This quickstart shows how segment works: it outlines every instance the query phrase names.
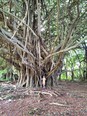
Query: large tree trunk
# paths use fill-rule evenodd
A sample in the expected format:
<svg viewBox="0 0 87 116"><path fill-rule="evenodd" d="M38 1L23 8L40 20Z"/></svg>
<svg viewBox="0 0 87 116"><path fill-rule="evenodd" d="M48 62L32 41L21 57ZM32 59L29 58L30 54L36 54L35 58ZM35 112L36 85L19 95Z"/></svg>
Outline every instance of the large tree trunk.
<svg viewBox="0 0 87 116"><path fill-rule="evenodd" d="M14 1L15 3L13 9L12 7L12 1L10 5L9 3L10 13L3 10L0 13L0 20L4 23L6 24L3 29L3 25L0 29L0 33L1 45L2 48L3 42L5 46L4 48L7 49L6 53L0 55L0 57L3 57L7 61L15 66L19 72L20 76L18 80L18 86L35 87L41 87L45 85L42 83L46 82L46 85L50 85L52 86L57 84L57 78L61 71L63 64L64 54L63 50L73 44L68 45L70 40L72 40L71 36L74 29L78 20L79 15L78 17L79 10L77 13L77 17L72 21L71 26L68 23L68 31L63 29L64 33L60 34L57 32L58 35L57 36L59 42L58 47L56 50L54 46L53 51L50 44L46 45L45 39L46 40L48 39L46 38L42 38L41 31L41 10L42 6L45 6L44 1L40 0L25 0L21 2L22 4L22 8L23 12L16 13L16 10L14 10L14 16L11 12L17 7L15 5L17 1ZM58 0L57 5L58 3L57 8L58 13L57 20L59 21L59 11L60 3ZM55 55L55 52L58 52L56 61L52 60L55 58L52 55L53 52ZM49 24L48 30L49 36L49 40L51 39L50 32L50 26ZM6 19L5 13L7 13L8 17L8 19ZM23 19L22 20L16 16L23 17ZM57 30L59 27L59 22L57 24ZM50 46L49 49L46 47ZM10 51L9 49L8 45L9 47L10 45ZM43 80L45 77L45 81ZM51 20L47 21L50 22L50 21ZM56 40L55 38L54 42ZM5 45L6 42L7 45ZM60 37L58 36L61 35Z"/></svg>

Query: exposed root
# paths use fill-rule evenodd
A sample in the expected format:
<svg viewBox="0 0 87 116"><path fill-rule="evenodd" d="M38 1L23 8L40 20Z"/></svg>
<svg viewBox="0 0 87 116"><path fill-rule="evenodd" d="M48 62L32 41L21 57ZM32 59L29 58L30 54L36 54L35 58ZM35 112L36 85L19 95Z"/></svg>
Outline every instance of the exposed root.
<svg viewBox="0 0 87 116"><path fill-rule="evenodd" d="M61 103L56 103L52 102L54 103L49 103L50 105L54 105L66 107L69 105L59 104Z"/></svg>

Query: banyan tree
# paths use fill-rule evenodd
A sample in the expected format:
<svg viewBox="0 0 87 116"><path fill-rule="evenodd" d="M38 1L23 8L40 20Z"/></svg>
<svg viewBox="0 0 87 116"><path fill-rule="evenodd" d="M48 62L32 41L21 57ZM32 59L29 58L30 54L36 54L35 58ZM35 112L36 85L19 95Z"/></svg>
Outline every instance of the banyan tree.
<svg viewBox="0 0 87 116"><path fill-rule="evenodd" d="M65 4L59 0L51 0L53 1L45 0L0 0L0 56L8 62L18 70L19 72L18 84L19 86L34 87L42 86L42 81L44 76L45 78L47 83L45 84L50 85L52 85L57 83L57 78L61 71L63 65L63 61L65 54L65 52L78 46L83 40L84 39L80 40L76 40L75 36L74 35L76 31L78 23L81 22L81 18L86 16L85 15L85 10L82 14L80 11L80 4L79 0L75 0L75 3L73 0L69 0L69 1L65 0Z"/></svg>

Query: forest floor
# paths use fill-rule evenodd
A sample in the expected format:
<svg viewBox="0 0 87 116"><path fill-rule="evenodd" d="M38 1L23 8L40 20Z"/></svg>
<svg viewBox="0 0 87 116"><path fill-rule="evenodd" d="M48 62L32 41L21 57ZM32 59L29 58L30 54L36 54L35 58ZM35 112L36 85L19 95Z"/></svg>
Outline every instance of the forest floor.
<svg viewBox="0 0 87 116"><path fill-rule="evenodd" d="M53 88L42 89L38 88L40 89L20 88L16 88L15 85L13 85L9 83L0 83L0 116L87 116L87 82L70 82L62 81L64 82L59 82L58 86Z"/></svg>

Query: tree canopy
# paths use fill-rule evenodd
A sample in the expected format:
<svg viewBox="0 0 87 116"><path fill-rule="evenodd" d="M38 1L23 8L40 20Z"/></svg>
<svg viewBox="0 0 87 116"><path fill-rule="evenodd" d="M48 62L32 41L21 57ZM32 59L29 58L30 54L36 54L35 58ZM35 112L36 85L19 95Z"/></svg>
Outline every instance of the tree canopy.
<svg viewBox="0 0 87 116"><path fill-rule="evenodd" d="M30 87L35 86L42 86L42 79L45 75L46 80L51 80L51 84L56 82L56 79L59 74L60 73L63 66L64 59L66 52L67 52L72 49L79 47L81 47L81 43L85 42L85 40L87 40L86 32L87 33L86 17L87 9L86 4L87 4L86 0L0 0L0 57L4 59L18 70L19 70L20 77L18 81L18 85L21 86L25 85ZM86 53L87 51L87 46L85 43L86 47Z"/></svg>

